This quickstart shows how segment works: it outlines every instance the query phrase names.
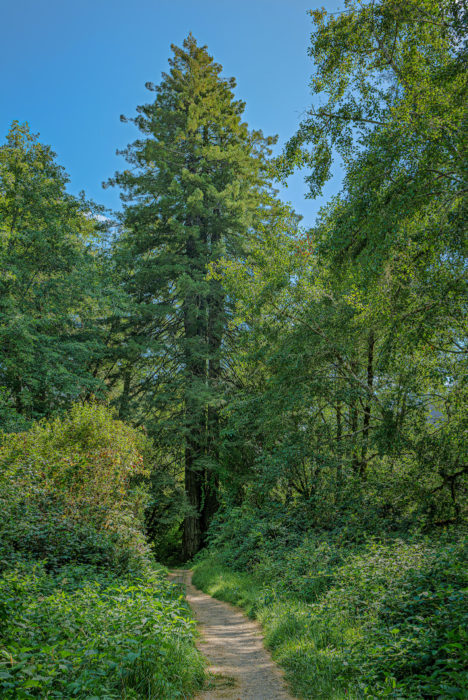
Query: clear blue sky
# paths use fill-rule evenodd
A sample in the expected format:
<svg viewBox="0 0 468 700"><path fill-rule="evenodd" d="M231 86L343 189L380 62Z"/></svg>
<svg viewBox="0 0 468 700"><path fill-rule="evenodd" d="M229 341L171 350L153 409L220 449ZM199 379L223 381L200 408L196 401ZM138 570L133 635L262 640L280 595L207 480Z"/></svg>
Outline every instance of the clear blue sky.
<svg viewBox="0 0 468 700"><path fill-rule="evenodd" d="M311 25L307 10L325 5L329 12L341 8L338 0L117 0L0 0L3 30L0 46L0 137L2 142L13 119L29 122L32 131L39 132L42 141L51 145L71 178L70 192L77 193L84 188L87 195L110 208L120 208L118 190L103 190L100 184L125 164L114 152L135 139L136 129L119 121L119 115L133 116L137 105L147 102L152 96L144 87L146 81L159 82L167 66L171 42L180 45L190 30L224 68L224 75L237 78L237 95L247 103L246 118L250 126L263 129L265 134L278 134L282 144L293 134L305 109L311 104L309 81L314 66L307 54ZM321 203L340 188L338 168L337 173L320 200L306 200L303 174L294 175L283 195L304 217L304 225L311 225Z"/></svg>

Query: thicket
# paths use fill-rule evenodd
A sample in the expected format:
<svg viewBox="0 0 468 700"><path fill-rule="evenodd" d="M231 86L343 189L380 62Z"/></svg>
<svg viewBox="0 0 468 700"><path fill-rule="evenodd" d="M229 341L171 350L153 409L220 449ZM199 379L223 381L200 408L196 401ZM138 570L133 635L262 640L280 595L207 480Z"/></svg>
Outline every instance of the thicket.
<svg viewBox="0 0 468 700"><path fill-rule="evenodd" d="M343 160L346 172L342 191L323 208L313 229L297 233L280 221L262 228L243 259L211 265L211 275L222 281L236 305L231 324L237 334L235 351L228 355L229 377L224 408L220 468L224 507L213 524L211 557L198 567L194 580L210 592L246 606L264 622L267 639L298 692L305 697L466 697L465 531L467 505L466 414L466 118L467 92L465 10L457 3L383 1L378 3L347 3L344 13L311 12L314 24L309 51L316 67L311 83L315 101L277 165L286 176L296 165L306 167L312 197L320 192L337 154Z"/></svg>
<svg viewBox="0 0 468 700"><path fill-rule="evenodd" d="M0 450L0 693L3 698L102 698L183 697L201 684L205 667L193 644L195 626L181 591L168 582L165 569L155 564L144 531L144 510L147 498L145 458L150 461L151 449L145 434L118 421L106 407L97 405L75 405L64 417L33 424L28 432L3 435Z"/></svg>

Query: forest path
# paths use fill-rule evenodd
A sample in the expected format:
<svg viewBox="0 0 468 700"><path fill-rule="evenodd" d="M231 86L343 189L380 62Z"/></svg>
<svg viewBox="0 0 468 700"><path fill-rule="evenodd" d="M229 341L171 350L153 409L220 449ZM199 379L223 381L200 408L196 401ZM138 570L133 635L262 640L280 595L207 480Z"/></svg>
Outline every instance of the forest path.
<svg viewBox="0 0 468 700"><path fill-rule="evenodd" d="M259 624L246 618L240 610L227 603L219 601L196 589L191 582L192 572L187 570L173 570L170 575L171 581L185 585L186 597L201 628L201 637L196 645L208 661L211 678L207 688L196 696L196 700L292 700L281 674L262 642L261 628Z"/></svg>

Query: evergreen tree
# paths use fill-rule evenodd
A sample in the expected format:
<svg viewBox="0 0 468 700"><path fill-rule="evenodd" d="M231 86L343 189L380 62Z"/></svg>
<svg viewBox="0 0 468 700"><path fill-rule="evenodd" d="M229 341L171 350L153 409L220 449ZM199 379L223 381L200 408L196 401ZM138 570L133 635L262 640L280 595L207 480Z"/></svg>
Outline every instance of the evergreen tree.
<svg viewBox="0 0 468 700"><path fill-rule="evenodd" d="M147 362L146 378L152 378L149 394L153 401L153 417L158 419L157 431L162 434L172 433L178 443L182 440L186 492L189 510L184 523L183 549L186 557L192 557L201 546L208 521L216 508L219 416L222 399L223 354L228 318L227 298L219 280L207 278L207 267L223 257L230 258L240 254L256 221L261 217L267 178L268 145L274 140L264 138L261 132L249 131L242 119L245 104L234 97L235 80L221 77L221 67L190 34L181 48L174 46L169 70L159 86L146 85L157 94L153 103L140 106L134 122L144 136L125 149L124 154L132 169L117 174L111 183L123 187L126 205L123 220L126 234L120 244L128 260L127 287L139 303L134 327L151 329L145 341L140 331L138 356Z"/></svg>
<svg viewBox="0 0 468 700"><path fill-rule="evenodd" d="M2 391L0 414L4 429L12 430L24 427L28 420L45 416L98 389L100 385L89 367L100 346L100 317L103 313L98 253L94 242L99 224L91 214L91 205L82 199L77 199L66 192L67 175L55 161L55 153L30 133L28 125L14 122L4 144L0 148L0 384Z"/></svg>

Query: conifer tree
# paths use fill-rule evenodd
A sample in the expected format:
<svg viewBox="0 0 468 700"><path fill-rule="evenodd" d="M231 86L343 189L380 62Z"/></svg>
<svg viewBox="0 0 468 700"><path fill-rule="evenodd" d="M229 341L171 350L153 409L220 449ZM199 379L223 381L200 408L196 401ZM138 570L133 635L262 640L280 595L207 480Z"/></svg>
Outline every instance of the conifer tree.
<svg viewBox="0 0 468 700"><path fill-rule="evenodd" d="M50 147L39 142L38 137L30 132L29 126L14 121L4 144L0 146L0 429L13 430L24 428L29 420L46 416L91 393L98 393L103 384L93 376L90 366L101 351L102 318L105 314L100 275L100 261L95 241L99 225L92 213L93 204L66 193L67 177Z"/></svg>
<svg viewBox="0 0 468 700"><path fill-rule="evenodd" d="M192 557L201 546L208 522L216 507L216 483L219 410L222 399L223 354L228 315L227 300L220 281L207 278L208 265L220 259L240 255L261 213L267 183L267 161L271 140L258 131L250 131L241 118L246 104L234 98L235 80L221 77L222 68L190 34L181 48L174 46L169 71L158 86L147 83L147 88L156 93L154 102L138 107L134 122L143 135L122 153L132 168L116 174L111 183L122 186L125 205L123 221L125 231L120 247L126 252L128 265L127 285L138 304L137 326L151 329L146 339L139 332L140 354L149 362L146 379L151 376L154 382L149 395L153 402L153 414L159 416L158 432L169 427L175 442L182 445L186 492L189 509L184 523L183 550L186 557Z"/></svg>

